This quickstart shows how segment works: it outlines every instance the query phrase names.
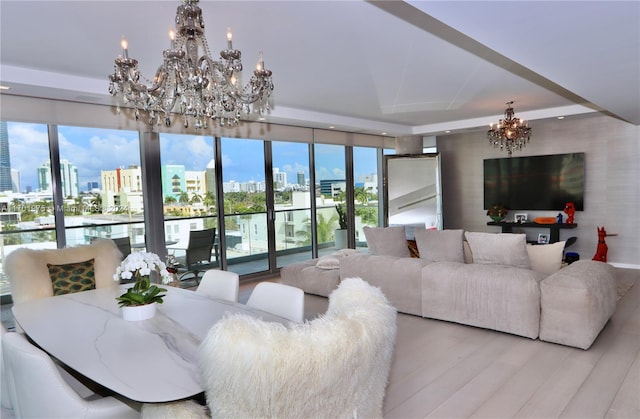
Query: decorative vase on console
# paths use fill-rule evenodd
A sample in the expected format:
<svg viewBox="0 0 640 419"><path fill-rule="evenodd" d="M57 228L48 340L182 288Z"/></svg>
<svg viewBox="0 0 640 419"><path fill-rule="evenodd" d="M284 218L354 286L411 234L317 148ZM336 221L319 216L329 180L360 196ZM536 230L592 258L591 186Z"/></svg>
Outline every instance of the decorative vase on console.
<svg viewBox="0 0 640 419"><path fill-rule="evenodd" d="M113 279L119 282L134 279L135 281L132 287L128 288L126 292L115 299L122 310L124 320L136 321L148 319L154 316L157 304L163 303L164 294L167 290L152 284L150 277L153 271L159 273L162 279L162 284L167 284L172 278L165 265L156 254L144 252L136 252L128 255L116 270Z"/></svg>
<svg viewBox="0 0 640 419"><path fill-rule="evenodd" d="M508 209L503 206L499 204L495 204L488 208L487 215L495 222L502 222L508 213Z"/></svg>

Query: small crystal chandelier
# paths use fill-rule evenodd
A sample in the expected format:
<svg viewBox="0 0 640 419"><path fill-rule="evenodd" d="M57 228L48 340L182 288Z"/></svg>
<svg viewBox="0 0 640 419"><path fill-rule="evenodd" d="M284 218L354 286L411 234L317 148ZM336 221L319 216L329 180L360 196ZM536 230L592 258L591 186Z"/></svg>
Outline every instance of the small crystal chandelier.
<svg viewBox="0 0 640 419"><path fill-rule="evenodd" d="M521 150L529 142L532 129L528 127L526 122L521 119L514 118L514 110L512 107L513 101L506 102L507 107L504 119L501 119L495 128L490 123L490 128L487 133L490 144L495 148L499 147L501 150L506 149L510 158L513 151Z"/></svg>
<svg viewBox="0 0 640 419"><path fill-rule="evenodd" d="M135 119L140 119L140 111L146 112L148 125L160 124L171 125L171 112L184 116L184 126L188 128L190 119L196 129L207 128L207 119L217 120L221 127L237 125L241 116L257 110L260 115L269 110L269 99L273 89L272 72L264 68L263 55L260 51L258 63L248 84L241 88L237 86L242 68L241 51L233 49L231 29L227 28L227 48L220 52L221 61L216 61L212 58L204 32L204 23L198 0L182 0L182 4L177 8L176 21L177 31L169 30L170 48L163 52L164 59L157 71L153 81L148 80L138 69L138 60L128 57L128 41L123 37L121 43L123 54L115 59L114 73L110 76L109 93L116 98L118 114L121 105L133 107ZM204 54L199 56L200 47Z"/></svg>

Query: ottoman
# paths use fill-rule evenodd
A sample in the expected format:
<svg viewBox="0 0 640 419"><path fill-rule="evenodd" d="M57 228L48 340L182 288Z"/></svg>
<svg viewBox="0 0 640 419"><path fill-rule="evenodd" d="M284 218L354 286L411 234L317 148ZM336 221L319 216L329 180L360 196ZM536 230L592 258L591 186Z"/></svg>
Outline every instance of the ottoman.
<svg viewBox="0 0 640 419"><path fill-rule="evenodd" d="M281 283L293 286L302 289L305 293L328 297L331 292L336 289L340 281L340 274L339 267L328 269L321 269L316 266L319 259L313 259L305 261L291 264L282 267L280 271Z"/></svg>
<svg viewBox="0 0 640 419"><path fill-rule="evenodd" d="M615 310L617 299L614 268L606 263L590 260L580 260L554 273L541 282L541 315L539 339L545 341L586 349L590 347Z"/></svg>

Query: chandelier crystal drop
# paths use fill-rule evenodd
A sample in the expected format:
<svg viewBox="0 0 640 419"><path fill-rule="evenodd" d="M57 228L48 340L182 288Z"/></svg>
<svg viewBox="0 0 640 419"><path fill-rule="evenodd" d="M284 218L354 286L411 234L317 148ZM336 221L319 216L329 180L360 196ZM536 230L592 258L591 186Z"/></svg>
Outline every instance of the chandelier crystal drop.
<svg viewBox="0 0 640 419"><path fill-rule="evenodd" d="M128 56L128 41L123 37L121 42L122 54L115 59L114 73L109 76L109 93L116 98L118 113L121 107L133 107L135 120L141 119L141 113L146 114L146 122L150 125L161 124L172 125L172 113L183 115L185 128L191 124L198 129L207 128L208 119L217 120L220 126L233 126L238 124L241 116L256 111L261 115L269 110L269 99L273 89L272 72L264 68L263 55L260 51L258 62L249 83L243 87L239 87L240 74L242 70L241 51L233 49L231 29L227 29L227 48L220 52L220 61L212 59L204 32L204 22L198 0L182 0L182 4L178 7L175 21L177 30L169 30L170 48L163 52L164 59L151 82L138 69L138 61Z"/></svg>
<svg viewBox="0 0 640 419"><path fill-rule="evenodd" d="M513 151L521 150L530 140L532 130L525 121L514 117L513 101L506 102L507 108L504 114L504 119L500 120L495 128L492 123L487 133L490 144L495 148L499 148L507 151L509 157L511 157Z"/></svg>

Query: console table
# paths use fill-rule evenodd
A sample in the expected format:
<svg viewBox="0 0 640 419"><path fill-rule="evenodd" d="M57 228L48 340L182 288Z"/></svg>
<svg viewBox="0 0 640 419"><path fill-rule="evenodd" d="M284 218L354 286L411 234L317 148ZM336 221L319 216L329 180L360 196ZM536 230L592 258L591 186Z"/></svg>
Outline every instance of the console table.
<svg viewBox="0 0 640 419"><path fill-rule="evenodd" d="M577 224L543 224L531 222L518 223L512 222L497 222L491 221L486 223L487 225L496 226L500 226L502 229L502 233L512 233L513 227L528 228L546 228L550 230L550 239L549 243L554 243L559 241L560 235L560 229L572 229L577 227Z"/></svg>

